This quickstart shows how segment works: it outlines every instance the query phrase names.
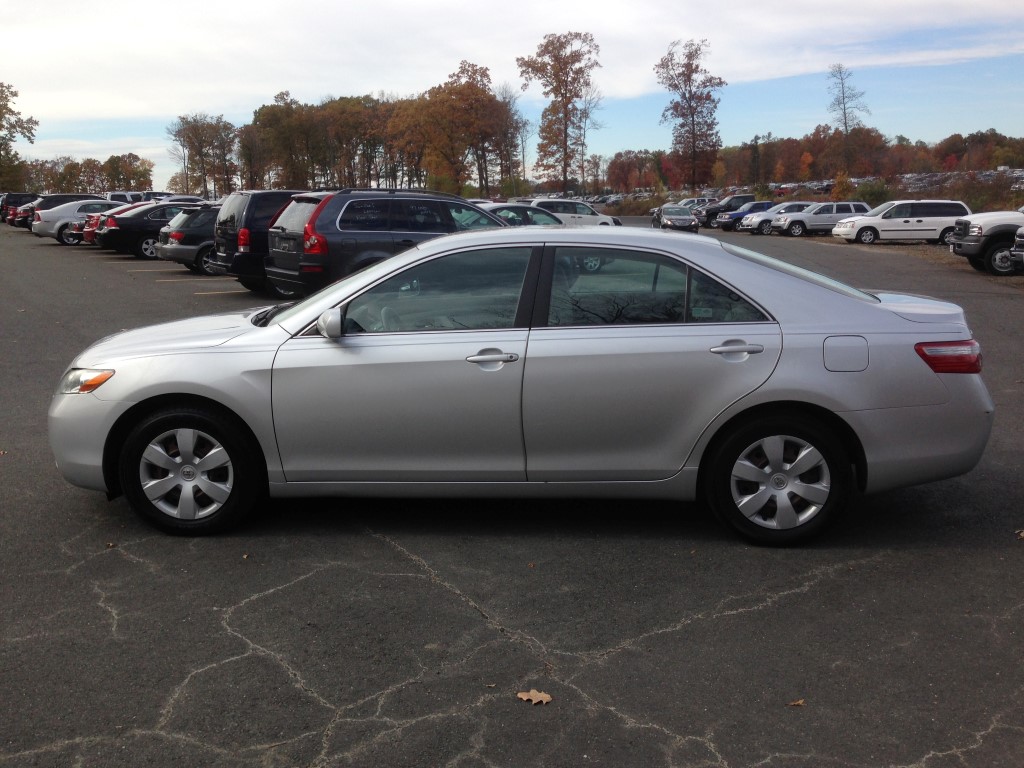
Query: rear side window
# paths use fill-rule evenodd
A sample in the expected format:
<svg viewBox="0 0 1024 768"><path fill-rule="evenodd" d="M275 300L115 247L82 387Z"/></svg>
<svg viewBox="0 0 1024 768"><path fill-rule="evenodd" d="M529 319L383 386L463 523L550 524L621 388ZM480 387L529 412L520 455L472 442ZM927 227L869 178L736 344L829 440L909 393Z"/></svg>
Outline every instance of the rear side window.
<svg viewBox="0 0 1024 768"><path fill-rule="evenodd" d="M389 231L389 223L390 200L370 199L354 199L347 204L338 221L338 229L343 230L368 231Z"/></svg>
<svg viewBox="0 0 1024 768"><path fill-rule="evenodd" d="M962 204L954 202L933 202L929 203L914 203L912 215L916 217L956 217L965 215L968 213L966 209Z"/></svg>
<svg viewBox="0 0 1024 768"><path fill-rule="evenodd" d="M434 200L396 200L392 208L392 229L399 231L446 233L452 230L451 225L444 219L440 203Z"/></svg>

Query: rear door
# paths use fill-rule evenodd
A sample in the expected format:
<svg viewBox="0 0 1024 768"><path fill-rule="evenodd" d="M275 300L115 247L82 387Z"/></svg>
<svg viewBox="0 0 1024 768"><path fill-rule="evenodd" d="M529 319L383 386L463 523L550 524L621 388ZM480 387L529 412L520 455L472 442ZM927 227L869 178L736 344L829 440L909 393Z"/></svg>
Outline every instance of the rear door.
<svg viewBox="0 0 1024 768"><path fill-rule="evenodd" d="M713 278L661 253L562 246L546 254L545 273L551 275L551 301L538 302L523 381L523 421L529 481L655 480L670 477L681 469L701 432L725 408L761 385L770 375L780 357L782 340L779 326L753 304ZM605 261L597 273L581 273L571 266L593 257Z"/></svg>

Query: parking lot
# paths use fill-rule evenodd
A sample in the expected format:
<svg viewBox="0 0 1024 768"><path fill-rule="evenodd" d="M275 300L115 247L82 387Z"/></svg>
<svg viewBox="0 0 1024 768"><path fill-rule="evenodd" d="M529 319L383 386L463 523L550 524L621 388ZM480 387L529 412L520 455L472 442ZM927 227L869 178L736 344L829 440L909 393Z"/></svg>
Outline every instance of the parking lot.
<svg viewBox="0 0 1024 768"><path fill-rule="evenodd" d="M270 502L251 525L228 535L199 539L169 537L144 526L123 502L69 486L56 472L46 437L46 411L53 388L75 354L92 341L123 328L253 306L259 299L230 279L200 277L174 264L134 259L85 246L67 247L0 224L0 340L3 346L0 475L2 606L0 766L460 766L633 766L1019 768L1024 764L1024 486L1022 482L1024 365L1019 340L1024 318L1024 276L998 278L977 272L938 246L849 245L818 238L714 234L858 285L934 295L963 305L985 355L984 377L998 408L992 438L980 466L961 478L858 500L848 516L809 547L774 549L748 546L697 505L614 501L419 501L339 500ZM552 697L537 704L518 695L533 690Z"/></svg>

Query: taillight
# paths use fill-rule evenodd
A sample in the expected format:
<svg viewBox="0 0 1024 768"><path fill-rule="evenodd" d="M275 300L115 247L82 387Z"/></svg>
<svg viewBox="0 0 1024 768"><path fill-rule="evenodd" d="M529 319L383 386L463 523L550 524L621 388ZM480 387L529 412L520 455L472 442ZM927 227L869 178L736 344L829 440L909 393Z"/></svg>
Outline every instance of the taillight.
<svg viewBox="0 0 1024 768"><path fill-rule="evenodd" d="M244 253L249 252L250 240L251 240L250 231L246 228L239 228L237 235L237 241L238 251Z"/></svg>
<svg viewBox="0 0 1024 768"><path fill-rule="evenodd" d="M974 339L962 341L934 342L923 342L915 345L915 351L929 366L935 373L980 373L982 368L982 358L980 346Z"/></svg>
<svg viewBox="0 0 1024 768"><path fill-rule="evenodd" d="M168 236L169 239L178 242L184 239L184 233L180 231L171 231Z"/></svg>
<svg viewBox="0 0 1024 768"><path fill-rule="evenodd" d="M304 227L303 232L303 249L305 254L316 255L323 255L327 253L327 248L325 239L317 233L311 221L308 221Z"/></svg>
<svg viewBox="0 0 1024 768"><path fill-rule="evenodd" d="M105 221L103 226L107 228L116 228L117 226L116 218L113 216L108 216Z"/></svg>
<svg viewBox="0 0 1024 768"><path fill-rule="evenodd" d="M42 221L40 212L35 212L33 218L33 220L37 222L41 222Z"/></svg>

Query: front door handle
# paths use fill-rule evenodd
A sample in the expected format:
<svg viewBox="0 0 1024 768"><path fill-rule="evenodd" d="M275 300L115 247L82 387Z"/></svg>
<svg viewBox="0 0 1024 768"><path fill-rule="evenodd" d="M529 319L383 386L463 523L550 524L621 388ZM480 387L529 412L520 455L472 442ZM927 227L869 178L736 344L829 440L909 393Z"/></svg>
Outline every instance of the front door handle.
<svg viewBox="0 0 1024 768"><path fill-rule="evenodd" d="M494 362L501 363L510 363L518 361L519 355L515 353L510 353L497 352L493 353L482 353L470 356L466 358L466 362L477 363L490 363Z"/></svg>

